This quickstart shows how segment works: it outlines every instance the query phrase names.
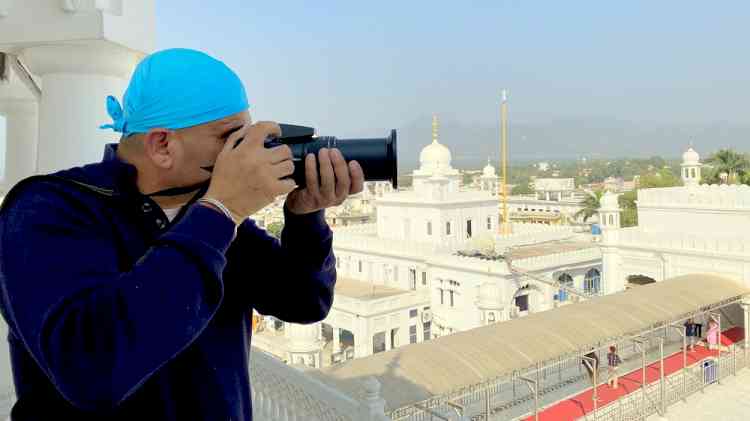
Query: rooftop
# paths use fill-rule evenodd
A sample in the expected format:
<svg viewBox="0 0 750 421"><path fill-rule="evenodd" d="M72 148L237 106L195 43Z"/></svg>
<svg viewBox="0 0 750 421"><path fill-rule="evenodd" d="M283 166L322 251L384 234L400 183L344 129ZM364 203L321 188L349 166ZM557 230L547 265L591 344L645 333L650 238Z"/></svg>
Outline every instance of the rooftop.
<svg viewBox="0 0 750 421"><path fill-rule="evenodd" d="M335 288L335 293L347 297L364 301L374 300L411 293L411 291L403 290L351 279L350 278L338 277Z"/></svg>

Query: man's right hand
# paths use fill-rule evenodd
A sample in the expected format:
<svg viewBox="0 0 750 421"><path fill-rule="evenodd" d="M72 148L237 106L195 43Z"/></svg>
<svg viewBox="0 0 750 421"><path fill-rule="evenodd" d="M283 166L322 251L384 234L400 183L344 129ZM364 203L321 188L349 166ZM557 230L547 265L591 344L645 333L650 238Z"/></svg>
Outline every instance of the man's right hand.
<svg viewBox="0 0 750 421"><path fill-rule="evenodd" d="M219 200L238 217L244 219L273 202L276 197L291 192L297 186L293 180L281 178L292 175L294 168L291 149L287 146L283 145L268 149L263 145L269 136L281 136L280 126L273 122L258 122L244 127L231 135L217 158L208 190L205 196ZM244 140L234 149L236 142L243 136Z"/></svg>

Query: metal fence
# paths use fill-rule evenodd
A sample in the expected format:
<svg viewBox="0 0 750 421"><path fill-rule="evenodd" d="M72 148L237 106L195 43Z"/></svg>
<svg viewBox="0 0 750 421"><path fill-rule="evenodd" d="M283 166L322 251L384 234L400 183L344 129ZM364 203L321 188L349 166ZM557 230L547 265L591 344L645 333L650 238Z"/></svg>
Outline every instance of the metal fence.
<svg viewBox="0 0 750 421"><path fill-rule="evenodd" d="M663 383L659 381L650 384L645 388L640 389L602 407L594 413L590 413L585 416L584 420L609 421L619 421L642 420L651 415L666 412L667 407L680 400L684 400L690 395L703 390L708 385L734 375L748 365L748 354L742 343L732 345L726 350L721 352L718 358L710 358L688 367L665 377ZM712 362L706 365L705 361Z"/></svg>

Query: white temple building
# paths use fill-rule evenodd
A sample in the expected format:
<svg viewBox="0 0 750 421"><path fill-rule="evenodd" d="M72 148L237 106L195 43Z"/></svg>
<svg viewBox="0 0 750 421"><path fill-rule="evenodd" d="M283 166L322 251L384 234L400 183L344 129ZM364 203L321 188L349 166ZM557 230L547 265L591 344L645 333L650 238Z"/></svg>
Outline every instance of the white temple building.
<svg viewBox="0 0 750 421"><path fill-rule="evenodd" d="M255 335L253 344L285 360L319 367L354 358L358 358L465 330L523 316L570 303L574 297L569 292L549 286L558 280L587 294L599 294L601 290L601 253L591 237L574 233L571 227L553 227L529 224L515 224L511 236L498 236L499 198L490 190L465 191L461 189L459 172L451 166L451 151L438 141L437 120L434 120L432 141L420 152L420 167L413 172L413 190L382 194L375 202L377 223L334 228L334 250L337 257L338 278L333 308L322 324L295 329L293 335L275 321L268 321L263 330ZM511 247L514 265L548 281L549 285L532 282L526 277L511 273L503 259L457 255L459 251L471 250L478 254L504 253ZM299 348L306 337L307 355L299 356L288 347L294 342Z"/></svg>

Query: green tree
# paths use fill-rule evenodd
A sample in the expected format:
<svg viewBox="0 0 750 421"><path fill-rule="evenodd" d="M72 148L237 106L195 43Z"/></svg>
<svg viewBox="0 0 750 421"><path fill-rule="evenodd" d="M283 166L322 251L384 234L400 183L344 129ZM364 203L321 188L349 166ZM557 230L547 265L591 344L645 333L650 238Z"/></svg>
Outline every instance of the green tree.
<svg viewBox="0 0 750 421"><path fill-rule="evenodd" d="M267 231L272 235L275 237L280 238L281 234L282 229L283 231L284 223L282 222L271 222L267 227Z"/></svg>
<svg viewBox="0 0 750 421"><path fill-rule="evenodd" d="M534 191L530 186L528 181L526 181L513 187L511 191L511 195L521 195L530 194L534 193Z"/></svg>
<svg viewBox="0 0 750 421"><path fill-rule="evenodd" d="M636 202L637 198L637 190L626 192L619 196L618 200L621 210L622 208L621 217L621 227L628 227L637 226L638 222L638 218Z"/></svg>
<svg viewBox="0 0 750 421"><path fill-rule="evenodd" d="M577 219L583 216L583 221L585 222L590 218L597 213L601 205L600 200L604 193L605 192L601 190L590 192L586 192L589 194L586 198L582 203L583 208L577 212L574 216Z"/></svg>
<svg viewBox="0 0 750 421"><path fill-rule="evenodd" d="M750 161L747 156L730 149L721 149L706 159L705 163L710 165L712 169L703 175L704 182L711 184L717 184L721 183L721 174L725 172L728 176L727 182L730 184L740 183L747 179L748 173L750 170Z"/></svg>
<svg viewBox="0 0 750 421"><path fill-rule="evenodd" d="M673 187L682 185L681 179L668 167L664 167L653 173L645 173L640 176L639 188L658 188Z"/></svg>

